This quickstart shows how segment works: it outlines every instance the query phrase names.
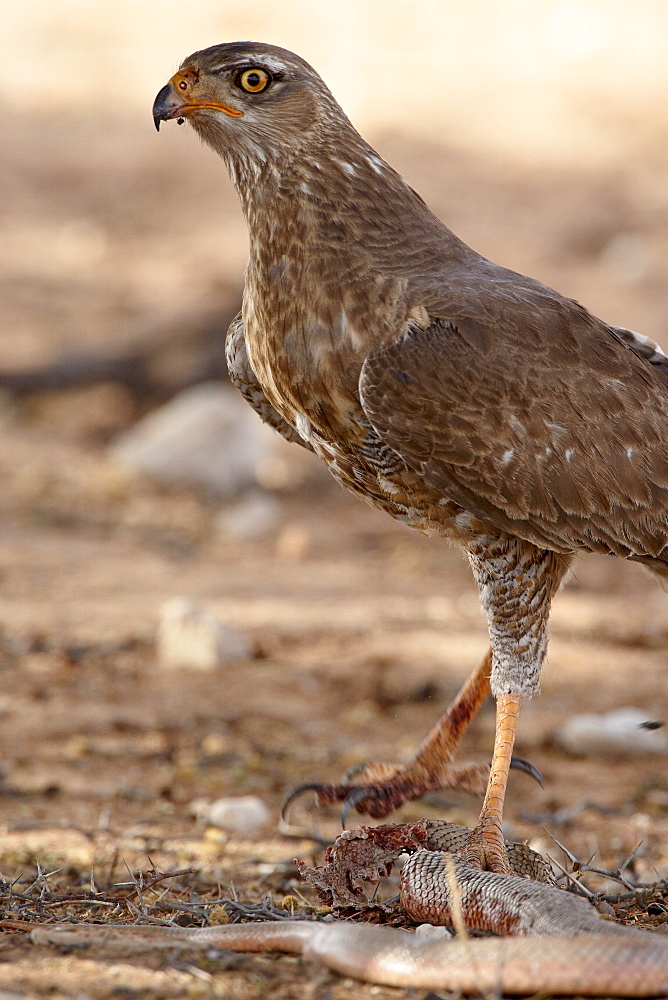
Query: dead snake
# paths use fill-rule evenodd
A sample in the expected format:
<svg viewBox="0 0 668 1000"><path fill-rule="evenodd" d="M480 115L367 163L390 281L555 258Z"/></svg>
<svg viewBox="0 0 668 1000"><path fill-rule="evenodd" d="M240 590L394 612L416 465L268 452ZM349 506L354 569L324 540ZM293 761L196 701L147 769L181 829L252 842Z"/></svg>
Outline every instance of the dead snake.
<svg viewBox="0 0 668 1000"><path fill-rule="evenodd" d="M639 997L668 995L668 942L658 935L617 925L601 917L586 900L532 878L499 875L481 871L442 849L457 850L468 831L450 824L429 824L431 850L419 849L406 861L401 878L401 903L414 920L451 925L452 889L455 885L455 907L469 929L484 929L512 937L443 940L390 927L337 921L285 920L195 928L64 924L39 926L30 934L35 943L82 947L90 945L127 954L162 948L184 947L201 949L220 948L246 952L283 952L303 954L344 975L373 983L436 990L527 994L539 991L545 993ZM521 847L511 849L511 864L544 879L538 856Z"/></svg>

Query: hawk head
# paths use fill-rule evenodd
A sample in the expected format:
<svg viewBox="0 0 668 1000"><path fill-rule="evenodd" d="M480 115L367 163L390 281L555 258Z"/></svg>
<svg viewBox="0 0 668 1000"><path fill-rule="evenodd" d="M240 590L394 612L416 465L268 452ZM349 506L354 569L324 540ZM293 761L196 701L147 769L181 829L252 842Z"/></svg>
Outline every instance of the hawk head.
<svg viewBox="0 0 668 1000"><path fill-rule="evenodd" d="M227 159L231 155L251 155L256 161L288 154L292 157L317 141L318 134L330 130L333 123L341 123L342 112L321 78L309 64L292 52L272 45L252 42L236 42L214 46L195 53L184 60L179 70L159 92L153 106L153 117L157 129L167 119L188 120L203 139Z"/></svg>

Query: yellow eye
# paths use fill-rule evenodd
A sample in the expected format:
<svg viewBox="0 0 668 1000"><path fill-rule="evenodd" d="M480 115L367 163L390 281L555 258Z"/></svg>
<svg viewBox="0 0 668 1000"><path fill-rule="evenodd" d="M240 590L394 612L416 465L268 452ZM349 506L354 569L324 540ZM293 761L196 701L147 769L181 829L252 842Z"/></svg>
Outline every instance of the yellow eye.
<svg viewBox="0 0 668 1000"><path fill-rule="evenodd" d="M245 71L239 76L239 84L246 92L253 93L258 93L264 90L270 82L270 76L264 69L258 68L253 68Z"/></svg>

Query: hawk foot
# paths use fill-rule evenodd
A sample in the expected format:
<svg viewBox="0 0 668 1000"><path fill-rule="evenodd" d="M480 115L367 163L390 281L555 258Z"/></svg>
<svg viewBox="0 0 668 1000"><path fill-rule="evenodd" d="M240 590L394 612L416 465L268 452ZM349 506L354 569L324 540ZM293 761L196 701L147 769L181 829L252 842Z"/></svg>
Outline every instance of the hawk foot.
<svg viewBox="0 0 668 1000"><path fill-rule="evenodd" d="M421 797L428 790L417 787L407 780L395 777L380 784L362 784L310 782L299 785L288 794L283 805L282 814L284 818L290 806L294 801L305 793L311 791L315 792L317 805L342 805L341 821L344 829L351 810L378 820L387 816L406 802Z"/></svg>
<svg viewBox="0 0 668 1000"><path fill-rule="evenodd" d="M459 765L448 767L438 775L419 773L409 764L404 766L374 761L352 768L345 776L346 780L342 784L314 781L309 781L292 789L284 801L281 815L285 818L292 803L307 792L315 792L317 805L341 806L341 824L344 829L349 816L352 811L377 819L383 819L404 804L422 798L431 792L438 792L446 789L478 795L484 792L490 770L486 764ZM540 771L521 757L514 757L510 766L529 775L542 786L543 780ZM352 784L347 779L360 776L363 780L358 784Z"/></svg>
<svg viewBox="0 0 668 1000"><path fill-rule="evenodd" d="M500 830L478 826L472 832L465 845L459 852L459 856L468 863L483 870L506 875L515 875L509 861L507 848Z"/></svg>
<svg viewBox="0 0 668 1000"><path fill-rule="evenodd" d="M421 798L430 793L447 789L474 794L484 793L489 774L489 766L482 764L449 766L436 775L416 769L413 762L405 766L376 762L370 762L356 767L347 773L343 783L307 782L296 787L287 796L281 809L284 819L290 806L297 798L310 791L315 792L317 805L342 805L342 825L344 829L352 811L378 819L384 818L407 802ZM543 785L541 774L531 763L519 757L514 757L510 766L526 773ZM346 780L353 777L361 778L362 782L354 784Z"/></svg>

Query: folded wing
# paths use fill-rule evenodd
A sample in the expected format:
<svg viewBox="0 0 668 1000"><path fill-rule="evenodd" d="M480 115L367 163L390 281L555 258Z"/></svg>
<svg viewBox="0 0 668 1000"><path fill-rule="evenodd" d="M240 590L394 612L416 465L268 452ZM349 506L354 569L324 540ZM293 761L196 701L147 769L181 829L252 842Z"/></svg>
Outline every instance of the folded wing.
<svg viewBox="0 0 668 1000"><path fill-rule="evenodd" d="M406 463L449 498L496 527L538 545L564 552L580 549L612 553L648 563L668 563L668 374L664 364L653 364L626 339L575 304L559 297L549 309L523 311L524 321L496 323L453 309L454 318L437 318L426 329L415 329L387 348L371 353L363 366L360 382L361 402L376 432Z"/></svg>

